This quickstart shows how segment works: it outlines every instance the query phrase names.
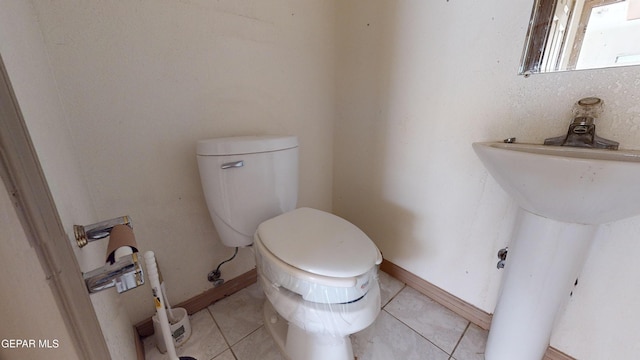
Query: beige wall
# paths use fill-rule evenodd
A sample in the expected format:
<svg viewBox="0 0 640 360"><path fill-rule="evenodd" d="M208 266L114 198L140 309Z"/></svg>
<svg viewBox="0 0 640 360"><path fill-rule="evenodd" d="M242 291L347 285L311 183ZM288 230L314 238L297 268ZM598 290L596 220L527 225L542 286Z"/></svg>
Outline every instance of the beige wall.
<svg viewBox="0 0 640 360"><path fill-rule="evenodd" d="M37 83L28 72L14 70L13 76L28 85L20 96L26 101L39 101L38 90L56 84L66 119L49 129L45 120L28 123L66 226L131 214L141 250L154 250L161 262L172 302L182 301L210 288L205 274L233 251L220 245L203 201L195 159L195 141L202 138L246 134L296 134L301 141L301 178L300 205L331 209L357 224L372 237L389 260L490 313L495 305L501 274L495 267L497 250L508 243L515 205L489 176L471 149L471 142L516 136L520 142L538 142L566 131L572 103L584 96L601 96L608 107L598 123L599 135L620 141L623 148L640 148L639 67L540 75L525 78L516 75L532 1L507 2L350 0L346 1L191 1L81 2L33 2L56 82ZM635 311L640 295L634 287L640 245L635 239L640 223L636 218L603 227L575 291L553 334L552 345L580 359L631 358L640 351L640 344L633 337L640 323L640 311ZM149 316L153 311L146 287L120 296L134 322ZM242 250L239 259L222 267L225 278L232 278L254 266L250 251ZM1 54L38 43L27 36L3 31ZM85 267L102 260L103 244L92 244L79 252ZM46 119L32 103L33 118ZM2 11L20 2L3 0ZM23 68L16 55L13 69Z"/></svg>
<svg viewBox="0 0 640 360"><path fill-rule="evenodd" d="M98 221L80 168L66 120L65 110L61 103L56 82L53 75L34 8L26 1L0 0L0 51L19 104L66 232L73 235L72 224L86 224ZM135 359L134 336L129 318L114 289L90 296L93 304L112 358L117 359ZM43 291L41 278L40 283L36 281L23 281L21 287L14 291L22 296L16 305L24 308L11 310L3 308L1 314L9 313L23 319L26 331L20 336L34 337L41 333L36 329L29 329L30 320L37 324L40 319L32 319L31 312L41 315L37 303ZM82 272L104 265L106 243L79 250L74 240L73 247ZM64 323L45 317L47 324L43 326L49 330L65 333ZM14 274L21 272L10 262L0 261L0 266L3 272ZM36 270L40 267L36 258L32 258L27 262L31 268ZM14 290L3 288L1 293L5 295L13 294ZM39 356L54 355L40 352ZM3 326L8 332L12 327ZM12 254L3 250L2 254ZM70 342L65 342L65 347L69 346Z"/></svg>
<svg viewBox="0 0 640 360"><path fill-rule="evenodd" d="M334 98L334 2L321 0L313 1L274 0L268 1L146 0L114 2L34 1L64 107L67 111L74 155L78 158L83 179L91 195L97 216L106 219L126 214L131 215L140 251L153 250L158 258L173 304L212 288L206 276L218 263L232 255L233 250L220 245L204 201L195 156L195 142L203 138L252 134L293 134L299 136L301 180L299 204L331 210ZM155 310L146 286L126 293L122 298L134 323L146 318ZM255 267L249 249L242 249L237 259L222 268L223 278L230 279Z"/></svg>
<svg viewBox="0 0 640 360"><path fill-rule="evenodd" d="M2 323L0 327L0 359L43 359L47 358L70 359L79 359L70 334L66 329L51 288L34 249L29 243L19 221L4 183L0 179L0 241L0 262L3 274L0 278L0 296ZM27 341L27 347L22 347L22 344L5 342L12 340ZM33 346L29 345L29 340L33 340Z"/></svg>
<svg viewBox="0 0 640 360"><path fill-rule="evenodd" d="M488 312L493 312L502 274L495 267L497 250L508 243L515 205L487 173L471 148L471 142L502 139L514 136L523 142L542 142L544 138L564 134L570 121L572 104L581 97L598 96L604 99L607 110L597 122L599 135L620 141L622 147L640 149L640 67L538 75L527 78L516 75L533 1L385 1L356 0L338 2L338 102L334 142L334 211L357 224L374 239L387 259ZM640 344L632 337L640 331L639 290L635 287L640 244L637 240L640 217L603 226L577 287L552 337L552 345L579 359L632 358L640 351Z"/></svg>

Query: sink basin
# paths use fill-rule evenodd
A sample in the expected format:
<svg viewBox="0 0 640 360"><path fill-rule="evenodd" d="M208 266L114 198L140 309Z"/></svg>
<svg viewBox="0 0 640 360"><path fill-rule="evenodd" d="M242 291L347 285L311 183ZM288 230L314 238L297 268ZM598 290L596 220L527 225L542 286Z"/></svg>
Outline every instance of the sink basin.
<svg viewBox="0 0 640 360"><path fill-rule="evenodd" d="M473 142L473 148L492 176L516 201L520 207L536 215L563 222L590 225L607 223L640 214L640 192L638 188L640 181L640 151L632 150L609 150L500 142Z"/></svg>
<svg viewBox="0 0 640 360"><path fill-rule="evenodd" d="M473 148L490 173L506 192L513 197L520 207L514 226L500 292L494 313L485 351L485 360L538 360L544 357L556 318L571 291L589 254L589 250L600 224L614 221L640 214L640 193L637 189L640 181L640 151L595 149L498 142L473 143Z"/></svg>

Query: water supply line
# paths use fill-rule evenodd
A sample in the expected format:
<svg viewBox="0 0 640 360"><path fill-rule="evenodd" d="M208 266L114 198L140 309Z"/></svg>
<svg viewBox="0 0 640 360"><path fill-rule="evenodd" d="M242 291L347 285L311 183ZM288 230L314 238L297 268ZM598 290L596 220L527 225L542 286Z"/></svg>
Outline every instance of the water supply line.
<svg viewBox="0 0 640 360"><path fill-rule="evenodd" d="M220 267L224 264L234 259L236 256L238 252L238 247L235 247L235 249L234 253L232 257L222 262L218 265L216 269L210 272L207 277L208 281L213 283L214 287L220 286L224 283L224 279L221 278L221 274Z"/></svg>

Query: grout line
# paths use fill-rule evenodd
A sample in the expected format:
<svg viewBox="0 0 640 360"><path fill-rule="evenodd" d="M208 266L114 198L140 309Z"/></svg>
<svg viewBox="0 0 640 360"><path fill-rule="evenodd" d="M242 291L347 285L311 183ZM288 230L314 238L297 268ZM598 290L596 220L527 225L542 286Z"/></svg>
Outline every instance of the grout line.
<svg viewBox="0 0 640 360"><path fill-rule="evenodd" d="M261 325L257 328L246 335L237 341L234 345L234 346L238 344L261 329L262 327L263 329L264 325L265 324Z"/></svg>
<svg viewBox="0 0 640 360"><path fill-rule="evenodd" d="M240 343L259 330L264 327L264 324L261 325L241 338L233 344L230 344L230 343L221 327L218 324L215 318L215 317L209 308L211 305L206 308L213 320L215 324L218 328L224 340L227 345L227 349L231 352L233 357L237 360L238 358L236 355L234 349L233 351L233 346L234 346ZM219 356L221 354L219 354L215 356Z"/></svg>
<svg viewBox="0 0 640 360"><path fill-rule="evenodd" d="M212 319L215 325L218 329L224 340L226 345L227 345L227 349L229 349L235 357L235 353L234 355L228 340L224 332L216 320L215 317L209 308L209 306L202 310L206 310ZM220 353L215 356L219 356L223 351Z"/></svg>
<svg viewBox="0 0 640 360"><path fill-rule="evenodd" d="M450 360L452 359L455 360L453 357L453 355L460 344L462 340L471 326L471 322L468 322L466 327L462 333L460 337L452 350L450 356Z"/></svg>
<svg viewBox="0 0 640 360"><path fill-rule="evenodd" d="M451 359L454 352L469 326L470 322L468 322L467 326L456 344L450 354L432 341L418 332L412 327L401 320L389 312L385 310L385 307L391 303L400 293L408 287L407 283L403 283L403 287L394 295L390 299L383 307L382 305L381 311L385 311L389 315L411 330L413 332L430 343L434 346L439 349L450 357L448 358ZM422 294L424 296L428 298L426 295Z"/></svg>
<svg viewBox="0 0 640 360"><path fill-rule="evenodd" d="M229 351L230 351L232 356L234 360L238 360L238 358L235 353L233 349L230 346Z"/></svg>
<svg viewBox="0 0 640 360"><path fill-rule="evenodd" d="M383 310L406 326L414 332L435 346L449 356L449 360L456 360L453 355L467 332L472 323L468 320L466 326L455 345L451 351L451 353L449 353L445 350L426 337L422 335L410 326L389 312L384 309L394 299L406 288L408 287L416 291L416 289L404 283L404 285L385 305L382 310ZM443 305L423 293L421 295L431 300L438 304ZM458 313L456 316L461 317Z"/></svg>
<svg viewBox="0 0 640 360"><path fill-rule="evenodd" d="M382 311L384 311L402 324L408 328L414 333L427 341L437 348L450 357L451 357L451 354L450 354L432 341L414 329L409 325L389 312L383 309ZM455 351L455 346L454 349ZM453 354L453 349L452 352Z"/></svg>
<svg viewBox="0 0 640 360"><path fill-rule="evenodd" d="M403 287L392 296L386 303L381 305L381 309L383 309L397 297L407 286L404 282L403 284Z"/></svg>

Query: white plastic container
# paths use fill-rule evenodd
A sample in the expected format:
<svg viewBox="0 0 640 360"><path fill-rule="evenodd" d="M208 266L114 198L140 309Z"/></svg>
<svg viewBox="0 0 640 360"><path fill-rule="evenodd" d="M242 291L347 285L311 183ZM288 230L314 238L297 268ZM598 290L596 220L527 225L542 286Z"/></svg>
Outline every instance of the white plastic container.
<svg viewBox="0 0 640 360"><path fill-rule="evenodd" d="M176 348L182 345L189 339L192 332L188 315L186 309L182 308L172 308L172 314L178 321L170 324L170 331ZM152 318L154 329L154 334L156 341L156 345L161 353L165 353L167 350L157 313ZM166 309L168 318L171 319L170 315Z"/></svg>

